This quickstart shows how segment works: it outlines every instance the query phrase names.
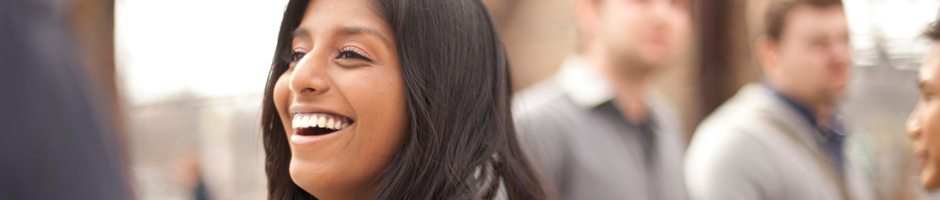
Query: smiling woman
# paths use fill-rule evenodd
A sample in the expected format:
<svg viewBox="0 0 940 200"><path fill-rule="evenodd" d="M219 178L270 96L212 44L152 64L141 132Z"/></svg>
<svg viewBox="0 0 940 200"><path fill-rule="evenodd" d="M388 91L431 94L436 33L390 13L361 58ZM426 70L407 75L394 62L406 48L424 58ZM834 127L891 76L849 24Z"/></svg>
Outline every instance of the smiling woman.
<svg viewBox="0 0 940 200"><path fill-rule="evenodd" d="M516 139L510 112L510 80L505 53L482 2L475 0L321 0L317 1L291 0L282 21L274 59L264 94L262 120L269 199L491 199L495 198L540 199L545 196L527 160L522 154Z"/></svg>

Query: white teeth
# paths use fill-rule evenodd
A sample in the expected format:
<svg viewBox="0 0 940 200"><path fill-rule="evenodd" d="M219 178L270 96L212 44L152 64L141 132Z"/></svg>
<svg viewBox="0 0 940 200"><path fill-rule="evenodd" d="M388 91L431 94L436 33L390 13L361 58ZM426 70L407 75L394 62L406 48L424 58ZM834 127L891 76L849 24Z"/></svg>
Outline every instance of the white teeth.
<svg viewBox="0 0 940 200"><path fill-rule="evenodd" d="M312 125L313 120L313 116L303 116L300 121L300 125L304 125L301 127L306 127L310 126L311 123Z"/></svg>
<svg viewBox="0 0 940 200"><path fill-rule="evenodd" d="M347 121L342 119L341 117L323 113L307 113L303 114L295 114L291 122L292 128L303 128L314 127L325 128L329 129L338 130L348 127Z"/></svg>
<svg viewBox="0 0 940 200"><path fill-rule="evenodd" d="M332 125L334 121L334 119L332 118L327 118L326 122L324 127L327 128L331 129L335 129Z"/></svg>
<svg viewBox="0 0 940 200"><path fill-rule="evenodd" d="M306 126L311 127L316 127L316 123L317 123L319 117L317 116L309 116L308 119L307 123L308 125Z"/></svg>
<svg viewBox="0 0 940 200"><path fill-rule="evenodd" d="M326 116L318 116L317 118L316 127L325 128L325 126Z"/></svg>

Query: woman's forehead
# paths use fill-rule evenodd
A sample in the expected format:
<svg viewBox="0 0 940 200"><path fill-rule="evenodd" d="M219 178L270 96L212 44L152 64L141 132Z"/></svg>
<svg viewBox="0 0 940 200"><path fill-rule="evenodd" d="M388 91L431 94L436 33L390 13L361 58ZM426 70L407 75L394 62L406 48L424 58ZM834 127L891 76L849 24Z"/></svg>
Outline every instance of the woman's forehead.
<svg viewBox="0 0 940 200"><path fill-rule="evenodd" d="M389 26L385 20L376 9L374 1L368 0L320 0L318 1L311 1L300 23L293 33L292 37L311 37L315 35L329 33L327 34L357 35L361 34L374 36L379 38L386 42L390 42L391 32Z"/></svg>

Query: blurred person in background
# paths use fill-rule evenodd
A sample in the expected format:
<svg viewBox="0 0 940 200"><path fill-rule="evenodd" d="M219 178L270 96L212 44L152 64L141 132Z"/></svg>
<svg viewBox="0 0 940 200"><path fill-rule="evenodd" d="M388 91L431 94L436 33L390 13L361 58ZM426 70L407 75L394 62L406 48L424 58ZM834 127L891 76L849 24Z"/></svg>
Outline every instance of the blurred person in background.
<svg viewBox="0 0 940 200"><path fill-rule="evenodd" d="M870 189L855 183L860 175L851 170L851 162L844 159L843 145L847 132L838 110L847 87L852 67L852 58L846 17L840 0L782 0L771 2L765 20L765 29L756 45L756 51L763 75L763 83L747 85L709 116L697 129L688 151L685 170L690 195L693 199L708 200L758 199L865 199L870 197Z"/></svg>
<svg viewBox="0 0 940 200"><path fill-rule="evenodd" d="M118 143L110 103L107 99L98 99L96 94L105 91L88 81L81 59L77 55L79 48L67 14L73 1L0 0L0 78L0 133L0 199L62 199L93 200L121 200L133 198Z"/></svg>
<svg viewBox="0 0 940 200"><path fill-rule="evenodd" d="M940 93L940 43L940 20L931 23L924 35L932 41L933 45L919 71L917 83L921 96L908 121L908 131L909 135L914 141L914 145L916 158L922 166L921 178L921 182L924 187L929 190L933 190L940 189L940 103L937 98Z"/></svg>
<svg viewBox="0 0 940 200"><path fill-rule="evenodd" d="M690 43L691 19L688 2L683 0L622 1L617 0L578 0L575 7L581 43L578 55L567 58L555 77L524 91L515 101L517 126L526 151L533 160L553 198L570 199L686 199L685 186L682 174L682 156L684 148L680 122L673 112L674 107L668 105L660 95L650 89L652 78L659 72L670 66Z"/></svg>
<svg viewBox="0 0 940 200"><path fill-rule="evenodd" d="M262 120L269 199L432 199L544 199L542 189L518 144L510 112L510 79L507 59L499 38L482 3L477 0L412 0L408 1L340 0L290 0L279 31L274 61L264 94Z"/></svg>

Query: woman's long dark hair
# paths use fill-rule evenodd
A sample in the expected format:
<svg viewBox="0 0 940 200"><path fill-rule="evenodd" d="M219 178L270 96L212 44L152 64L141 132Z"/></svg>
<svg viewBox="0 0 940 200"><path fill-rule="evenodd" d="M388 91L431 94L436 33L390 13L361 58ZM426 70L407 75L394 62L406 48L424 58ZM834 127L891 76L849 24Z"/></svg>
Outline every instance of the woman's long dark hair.
<svg viewBox="0 0 940 200"><path fill-rule="evenodd" d="M406 96L408 123L404 144L389 166L376 179L379 186L377 199L463 199L481 197L473 174L481 166L491 163L493 176L504 184L507 196L511 199L544 199L544 192L517 141L510 109L511 90L508 59L484 5L478 0L378 0L375 5L391 27L397 47ZM269 199L308 199L315 198L292 182L288 170L291 154L282 124L272 99L274 84L290 64L278 58L288 54L292 31L298 26L308 4L308 0L290 0L282 21L272 68L269 74L263 102L262 121ZM496 190L489 190L482 198L492 198Z"/></svg>

